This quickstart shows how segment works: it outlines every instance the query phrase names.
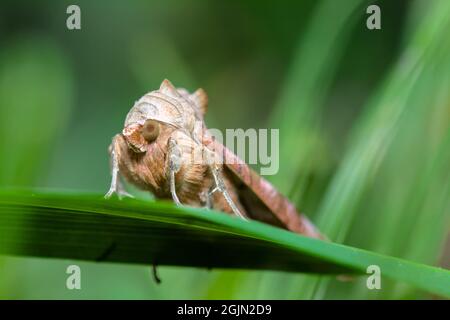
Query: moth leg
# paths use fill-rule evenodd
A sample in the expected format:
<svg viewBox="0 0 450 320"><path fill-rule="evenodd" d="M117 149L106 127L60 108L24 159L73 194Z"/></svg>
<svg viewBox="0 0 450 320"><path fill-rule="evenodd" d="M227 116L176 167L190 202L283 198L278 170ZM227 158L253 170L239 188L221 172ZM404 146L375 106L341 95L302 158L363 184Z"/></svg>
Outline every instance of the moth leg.
<svg viewBox="0 0 450 320"><path fill-rule="evenodd" d="M104 197L109 199L115 192L119 198L126 197L133 197L132 195L125 191L124 187L120 178L119 166L118 159L117 151L118 147L118 143L117 136L115 136L112 143L109 147L110 158L111 172L112 178L110 187L108 191Z"/></svg>
<svg viewBox="0 0 450 320"><path fill-rule="evenodd" d="M134 198L134 196L126 191L123 183L121 179L120 170L118 173L117 189L117 193L119 197L119 198L126 197Z"/></svg>
<svg viewBox="0 0 450 320"><path fill-rule="evenodd" d="M111 169L111 173L112 177L110 187L108 192L106 193L105 198L109 198L115 193L117 193L119 176L118 177L119 170L118 159L115 148L116 141L116 137L114 137L112 143L109 147L110 159Z"/></svg>
<svg viewBox="0 0 450 320"><path fill-rule="evenodd" d="M204 207L206 209L212 209L212 193L208 191L202 191L204 192L200 193L200 197L201 201L205 204Z"/></svg>
<svg viewBox="0 0 450 320"><path fill-rule="evenodd" d="M180 170L181 166L181 152L179 148L174 139L170 138L168 143L169 147L168 154L169 152L169 177L170 189L171 195L173 200L178 207L182 205L176 193L175 174Z"/></svg>
<svg viewBox="0 0 450 320"><path fill-rule="evenodd" d="M212 172L215 183L215 187L210 193L210 195L217 191L221 192L225 199L228 204L232 210L234 214L244 220L248 220L241 212L236 205L232 199L226 187L219 170L215 165L210 165L211 172Z"/></svg>

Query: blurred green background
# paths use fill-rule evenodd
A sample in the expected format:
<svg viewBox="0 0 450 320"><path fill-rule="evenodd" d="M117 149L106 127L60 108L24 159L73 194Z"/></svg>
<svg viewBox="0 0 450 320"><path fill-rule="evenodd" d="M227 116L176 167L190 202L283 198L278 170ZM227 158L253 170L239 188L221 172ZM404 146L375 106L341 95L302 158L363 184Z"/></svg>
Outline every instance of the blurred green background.
<svg viewBox="0 0 450 320"><path fill-rule="evenodd" d="M267 177L335 241L427 264L449 267L450 257L450 129L450 3L444 0L386 1L347 0L343 1L182 1L76 1L81 9L81 30L67 30L66 25L68 1L1 1L0 17L0 187L14 186L106 192L110 181L107 150L111 137L121 129L126 114L136 100L146 92L156 89L164 78L190 90L203 86L210 100L206 123L213 128L280 128L280 169L278 175ZM340 298L431 298L427 294L400 283L383 281L383 290L367 290L364 278L344 282L328 277L272 272L159 267L162 284L156 284L151 277L151 267L31 258L0 257L0 299L51 298L69 299L88 298L156 299L237 298L257 299ZM77 263L82 269L82 290L66 290L66 266ZM371 3L381 6L381 30L368 30L366 9Z"/></svg>

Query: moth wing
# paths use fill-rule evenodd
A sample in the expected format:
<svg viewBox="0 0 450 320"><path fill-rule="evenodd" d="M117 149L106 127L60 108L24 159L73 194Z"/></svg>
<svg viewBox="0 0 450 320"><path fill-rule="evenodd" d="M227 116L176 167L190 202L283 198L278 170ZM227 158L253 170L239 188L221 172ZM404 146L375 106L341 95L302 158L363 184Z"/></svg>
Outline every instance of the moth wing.
<svg viewBox="0 0 450 320"><path fill-rule="evenodd" d="M247 214L250 218L284 228L300 234L317 238L323 238L312 223L303 215L299 214L295 207L287 198L277 191L275 187L259 175L236 155L218 141L212 140L208 146L216 152L221 153L226 172L238 191L240 201L246 210Z"/></svg>

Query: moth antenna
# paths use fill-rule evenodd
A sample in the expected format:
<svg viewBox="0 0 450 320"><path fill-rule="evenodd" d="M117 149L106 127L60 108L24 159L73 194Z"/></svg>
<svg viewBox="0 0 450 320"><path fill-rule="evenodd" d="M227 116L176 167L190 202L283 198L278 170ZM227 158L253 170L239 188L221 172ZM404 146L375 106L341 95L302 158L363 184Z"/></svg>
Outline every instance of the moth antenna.
<svg viewBox="0 0 450 320"><path fill-rule="evenodd" d="M169 163L169 178L170 190L173 200L178 207L182 205L176 193L175 177L175 173L179 171L181 166L181 153L174 139L170 138L168 143L169 147L168 153Z"/></svg>
<svg viewBox="0 0 450 320"><path fill-rule="evenodd" d="M221 192L225 199L235 215L246 221L248 221L248 220L241 212L232 199L219 172L219 171L216 167L212 166L210 166L215 181L216 187L211 191L210 195L211 194L217 191Z"/></svg>

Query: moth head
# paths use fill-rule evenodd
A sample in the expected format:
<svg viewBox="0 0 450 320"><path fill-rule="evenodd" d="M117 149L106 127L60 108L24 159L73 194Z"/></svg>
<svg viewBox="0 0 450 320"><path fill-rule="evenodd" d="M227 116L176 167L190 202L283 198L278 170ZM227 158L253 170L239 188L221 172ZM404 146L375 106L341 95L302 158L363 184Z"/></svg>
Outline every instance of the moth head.
<svg viewBox="0 0 450 320"><path fill-rule="evenodd" d="M164 114L162 106L157 101L148 98L148 96L144 96L135 103L128 113L126 117L122 134L125 138L130 148L137 153L143 153L147 151L149 144L154 143L160 134L161 124L166 123L167 120Z"/></svg>
<svg viewBox="0 0 450 320"><path fill-rule="evenodd" d="M158 90L151 91L139 99L129 111L125 120L123 134L131 148L136 152L146 152L147 146L157 139L163 125L165 128L180 129L193 135L195 125L201 123L207 106L207 97L205 92L201 88L192 94L186 90L181 88L177 89L170 81L164 80Z"/></svg>
<svg viewBox="0 0 450 320"><path fill-rule="evenodd" d="M177 128L183 127L183 122L186 111L179 105L179 101L174 97L175 96L169 96L169 92L174 95L177 90L173 87L173 92L167 85L163 84L162 89L149 92L136 101L134 105L128 113L125 120L124 127L131 126L135 124L139 124L143 126L145 122L151 119L163 124Z"/></svg>
<svg viewBox="0 0 450 320"><path fill-rule="evenodd" d="M154 143L157 139L160 133L160 123L153 119L147 119L143 124L135 123L131 124L127 126L123 129L122 134L125 138L129 146L134 152L139 153L143 153L147 151L148 145Z"/></svg>

